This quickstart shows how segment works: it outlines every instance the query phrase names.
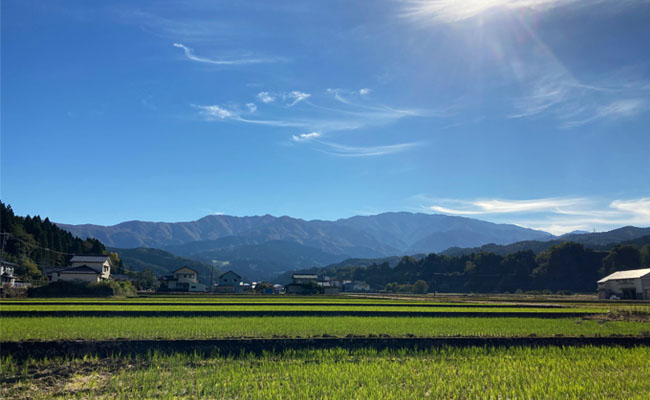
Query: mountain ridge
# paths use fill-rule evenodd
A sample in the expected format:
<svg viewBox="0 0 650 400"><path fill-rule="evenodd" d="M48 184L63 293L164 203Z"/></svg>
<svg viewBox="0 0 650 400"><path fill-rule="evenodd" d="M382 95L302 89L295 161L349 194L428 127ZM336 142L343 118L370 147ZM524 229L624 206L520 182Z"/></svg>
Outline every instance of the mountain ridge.
<svg viewBox="0 0 650 400"><path fill-rule="evenodd" d="M207 262L228 262L249 273L268 278L270 272L277 273L303 267L310 263L314 266L341 261L347 258L372 258L419 253L439 252L451 247L475 247L489 243L506 244L521 240L549 240L555 237L551 234L509 224L498 224L466 217L404 212L393 212L369 216L357 216L330 221L322 220L305 220L288 216L276 217L270 215L246 217L236 217L224 215L210 215L194 221L173 223L161 222L128 221L110 226L88 224L78 225L57 224L79 237L92 237L100 240L108 246L118 248L130 248L143 247L164 249L176 255Z"/></svg>

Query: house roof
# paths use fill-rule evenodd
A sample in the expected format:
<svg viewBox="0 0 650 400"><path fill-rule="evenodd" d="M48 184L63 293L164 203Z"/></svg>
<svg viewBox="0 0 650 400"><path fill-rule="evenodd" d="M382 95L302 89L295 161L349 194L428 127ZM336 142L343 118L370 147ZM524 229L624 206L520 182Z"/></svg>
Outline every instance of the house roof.
<svg viewBox="0 0 650 400"><path fill-rule="evenodd" d="M100 272L99 272L92 268L86 265L82 265L80 266L66 269L59 272L61 274L93 274L100 275Z"/></svg>
<svg viewBox="0 0 650 400"><path fill-rule="evenodd" d="M70 262L86 262L95 263L99 262L102 263L106 261L110 257L107 255L77 255L73 256Z"/></svg>
<svg viewBox="0 0 650 400"><path fill-rule="evenodd" d="M188 270L197 274L198 276L198 271L195 270L185 266L182 267L172 272L174 273L174 274L182 270Z"/></svg>
<svg viewBox="0 0 650 400"><path fill-rule="evenodd" d="M45 275L50 275L50 274L62 271L68 269L68 267L63 267L54 266L50 267L44 267L43 270Z"/></svg>
<svg viewBox="0 0 650 400"><path fill-rule="evenodd" d="M226 276L228 274L232 274L236 276L236 277L241 279L242 277L236 273L231 270L228 271L219 276L219 278Z"/></svg>
<svg viewBox="0 0 650 400"><path fill-rule="evenodd" d="M317 275L315 274L293 274L292 277L294 279L312 279L316 280L317 279Z"/></svg>
<svg viewBox="0 0 650 400"><path fill-rule="evenodd" d="M650 267L645 269L638 269L634 270L618 271L605 277L598 281L598 283L602 283L611 280L632 279L636 279L641 278L647 275L650 275Z"/></svg>

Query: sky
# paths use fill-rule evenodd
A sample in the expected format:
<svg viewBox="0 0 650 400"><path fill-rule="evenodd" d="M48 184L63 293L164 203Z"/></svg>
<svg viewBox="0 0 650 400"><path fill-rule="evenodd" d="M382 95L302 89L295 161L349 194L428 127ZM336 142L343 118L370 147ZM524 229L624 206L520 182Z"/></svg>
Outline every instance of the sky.
<svg viewBox="0 0 650 400"><path fill-rule="evenodd" d="M324 220L397 211L447 214L515 224L560 234L576 230L601 231L629 225L650 227L650 0L400 0L361 2L337 1L113 1L109 2L6 0L1 2L1 197L20 215L41 215L62 223L112 225L126 220L191 221L210 214L287 216Z"/></svg>

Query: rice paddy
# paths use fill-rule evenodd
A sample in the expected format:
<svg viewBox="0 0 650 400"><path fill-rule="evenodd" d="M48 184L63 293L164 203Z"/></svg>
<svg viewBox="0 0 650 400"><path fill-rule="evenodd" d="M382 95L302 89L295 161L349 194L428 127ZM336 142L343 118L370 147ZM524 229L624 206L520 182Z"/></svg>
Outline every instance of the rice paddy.
<svg viewBox="0 0 650 400"><path fill-rule="evenodd" d="M18 361L8 357L2 359L3 383L0 394L2 398L25 399L112 398L120 399L149 398L175 399L185 398L288 399L324 398L336 399L369 398L397 399L410 398L469 399L647 399L650 395L650 347L640 347L629 349L617 347L543 348L445 348L426 351L407 350L378 352L372 349L349 351L339 349L323 350L289 351L280 354L242 355L235 357L195 354L120 356L104 359L92 357Z"/></svg>
<svg viewBox="0 0 650 400"><path fill-rule="evenodd" d="M650 311L648 303L631 306L596 302L558 303L541 299L535 302L437 299L426 298L390 299L316 296L312 297L268 296L163 296L128 299L48 299L1 301L0 342L5 343L1 358L1 398L33 399L102 398L332 398L336 399L359 398L499 398L638 399L650 397L650 323L645 317ZM419 342L439 338L523 339L513 346L485 345L418 347ZM641 345L621 347L614 342L591 346L588 338L639 338ZM369 338L404 340L412 347L380 350ZM241 351L227 352L210 347L210 340L228 340L231 348L241 342ZM109 355L92 350L93 345L116 341ZM299 347L263 347L283 340L302 341ZM551 342L538 346L534 344L544 339L571 338L569 347ZM175 345L160 353L158 343L190 346L179 351ZM30 351L30 342L48 350L47 355ZM192 340L208 340L207 346L192 348ZM228 316L196 316L200 313L228 312ZM64 350L76 347L90 350L82 355ZM341 346L337 340L362 343L354 347ZM252 353L248 353L251 343L263 343ZM323 340L330 340L329 347L322 347ZM332 316L332 312L352 313ZM122 346L131 341L138 346ZM259 311L263 316L249 315Z"/></svg>

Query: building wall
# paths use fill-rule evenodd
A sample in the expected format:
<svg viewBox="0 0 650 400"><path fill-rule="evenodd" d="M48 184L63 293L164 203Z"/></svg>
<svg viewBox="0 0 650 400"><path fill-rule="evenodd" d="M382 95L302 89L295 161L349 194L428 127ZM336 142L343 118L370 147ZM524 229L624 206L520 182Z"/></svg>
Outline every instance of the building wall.
<svg viewBox="0 0 650 400"><path fill-rule="evenodd" d="M101 279L108 279L110 276L110 263L108 260L103 263L81 262L74 262L71 264L71 268L77 267L79 266L86 265L91 268L101 273Z"/></svg>
<svg viewBox="0 0 650 400"><path fill-rule="evenodd" d="M94 282L99 282L101 279L99 274L83 274L65 273L59 274L59 275L57 280L68 281Z"/></svg>
<svg viewBox="0 0 650 400"><path fill-rule="evenodd" d="M219 285L228 285L237 286L240 284L241 280L238 276L233 273L226 273L219 277Z"/></svg>
<svg viewBox="0 0 650 400"><path fill-rule="evenodd" d="M180 273L178 274L174 274L174 277L180 282L193 284L191 283L197 283L197 275L193 273Z"/></svg>
<svg viewBox="0 0 650 400"><path fill-rule="evenodd" d="M624 291L634 291L635 295L637 299L650 299L650 282L646 284L646 281L650 281L650 279L644 278L638 278L636 279L630 279L610 280L598 285L599 297L601 299L605 299L609 298L613 295L623 298Z"/></svg>

